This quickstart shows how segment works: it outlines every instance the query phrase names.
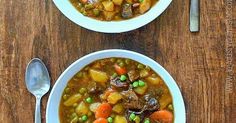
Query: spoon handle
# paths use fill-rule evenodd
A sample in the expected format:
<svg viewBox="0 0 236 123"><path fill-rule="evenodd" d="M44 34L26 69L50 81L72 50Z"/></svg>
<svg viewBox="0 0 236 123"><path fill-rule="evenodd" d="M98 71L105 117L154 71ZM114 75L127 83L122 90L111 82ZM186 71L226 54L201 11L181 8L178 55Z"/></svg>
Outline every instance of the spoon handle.
<svg viewBox="0 0 236 123"><path fill-rule="evenodd" d="M199 0L191 0L190 5L190 31L193 32L198 32L199 30L199 20L200 22L199 17Z"/></svg>
<svg viewBox="0 0 236 123"><path fill-rule="evenodd" d="M36 102L35 115L35 123L41 123L41 113L40 109L41 99L40 97L36 97Z"/></svg>

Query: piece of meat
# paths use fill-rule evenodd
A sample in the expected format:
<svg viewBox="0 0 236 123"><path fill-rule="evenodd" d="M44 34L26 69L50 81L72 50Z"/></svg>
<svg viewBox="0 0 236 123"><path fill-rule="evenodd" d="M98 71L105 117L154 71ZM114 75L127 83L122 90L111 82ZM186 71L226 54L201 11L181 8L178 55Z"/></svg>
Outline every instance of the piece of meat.
<svg viewBox="0 0 236 123"><path fill-rule="evenodd" d="M125 18L129 18L133 17L132 6L129 4L124 4L122 8L122 17Z"/></svg>
<svg viewBox="0 0 236 123"><path fill-rule="evenodd" d="M140 75L139 77L139 72L135 70L131 70L126 74L128 74L129 80L132 82L138 79L139 79Z"/></svg>
<svg viewBox="0 0 236 123"><path fill-rule="evenodd" d="M121 82L120 77L118 77L112 78L111 76L110 83L111 85L118 88L127 88L129 86L129 82L127 79L126 81L122 81Z"/></svg>
<svg viewBox="0 0 236 123"><path fill-rule="evenodd" d="M148 94L144 96L145 103L144 110L153 111L158 110L160 107L159 103L156 98L153 97L156 97L149 94Z"/></svg>
<svg viewBox="0 0 236 123"><path fill-rule="evenodd" d="M129 91L124 91L120 93L122 94L124 98L123 98L125 102L124 103L124 107L127 109L141 110L143 107L144 106L142 102L135 93L136 92L131 91L133 90L127 90Z"/></svg>
<svg viewBox="0 0 236 123"><path fill-rule="evenodd" d="M88 93L93 94L98 94L102 93L103 89L101 86L100 86L95 82L90 82L87 88L88 89Z"/></svg>

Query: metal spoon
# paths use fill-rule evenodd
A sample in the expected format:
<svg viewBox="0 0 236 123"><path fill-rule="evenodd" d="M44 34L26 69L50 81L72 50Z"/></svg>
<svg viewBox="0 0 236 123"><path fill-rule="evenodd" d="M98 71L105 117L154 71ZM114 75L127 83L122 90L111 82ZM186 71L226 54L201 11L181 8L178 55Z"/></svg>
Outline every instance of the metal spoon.
<svg viewBox="0 0 236 123"><path fill-rule="evenodd" d="M28 91L30 91L36 98L35 118L35 123L41 123L40 104L42 96L46 94L49 90L50 86L50 79L48 71L46 67L42 61L38 58L33 58L28 64L26 70L25 76L25 80Z"/></svg>
<svg viewBox="0 0 236 123"><path fill-rule="evenodd" d="M198 32L200 27L200 22L199 24L200 19L199 12L199 0L191 0L190 3L190 31L193 32Z"/></svg>

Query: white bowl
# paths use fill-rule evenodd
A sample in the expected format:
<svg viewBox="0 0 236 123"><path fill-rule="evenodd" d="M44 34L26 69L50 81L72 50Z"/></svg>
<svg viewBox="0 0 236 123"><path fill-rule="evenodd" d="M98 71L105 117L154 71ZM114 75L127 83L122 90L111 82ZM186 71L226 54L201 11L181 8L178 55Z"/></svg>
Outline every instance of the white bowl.
<svg viewBox="0 0 236 123"><path fill-rule="evenodd" d="M53 1L59 10L68 18L75 23L81 26L90 30L107 33L117 33L130 31L138 28L145 25L153 20L161 14L169 5L172 1L173 0L159 0L149 11L144 14L134 18L128 20L118 21L110 21L112 22L102 21L96 20L89 17L87 17L83 15L79 12L76 9L70 2L69 0L53 0Z"/></svg>
<svg viewBox="0 0 236 123"><path fill-rule="evenodd" d="M139 62L146 65L150 66L154 71L160 75L160 76L164 81L168 87L171 93L173 98L174 114L175 116L174 123L184 123L186 122L186 118L185 109L183 98L179 89L175 81L171 76L163 67L153 60L148 57L138 53L131 51L115 49L110 49L112 50L105 50L92 53L85 56L79 59L69 66L60 76L56 82L50 94L47 105L46 114L46 123L59 123L59 105L62 94L63 91L66 86L68 81L79 71L85 66L96 60L105 58L114 57L130 58L131 59Z"/></svg>

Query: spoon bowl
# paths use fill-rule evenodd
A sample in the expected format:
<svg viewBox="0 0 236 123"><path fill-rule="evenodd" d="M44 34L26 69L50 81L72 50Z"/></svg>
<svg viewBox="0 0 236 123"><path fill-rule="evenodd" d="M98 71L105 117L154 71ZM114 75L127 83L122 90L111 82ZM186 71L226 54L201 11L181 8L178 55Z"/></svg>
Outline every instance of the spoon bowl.
<svg viewBox="0 0 236 123"><path fill-rule="evenodd" d="M28 91L32 93L36 98L36 102L35 117L35 123L41 123L40 106L40 101L43 95L44 95L49 91L50 85L50 79L48 71L46 67L42 61L38 58L33 58L29 63L27 66L25 76L26 88L27 86Z"/></svg>

